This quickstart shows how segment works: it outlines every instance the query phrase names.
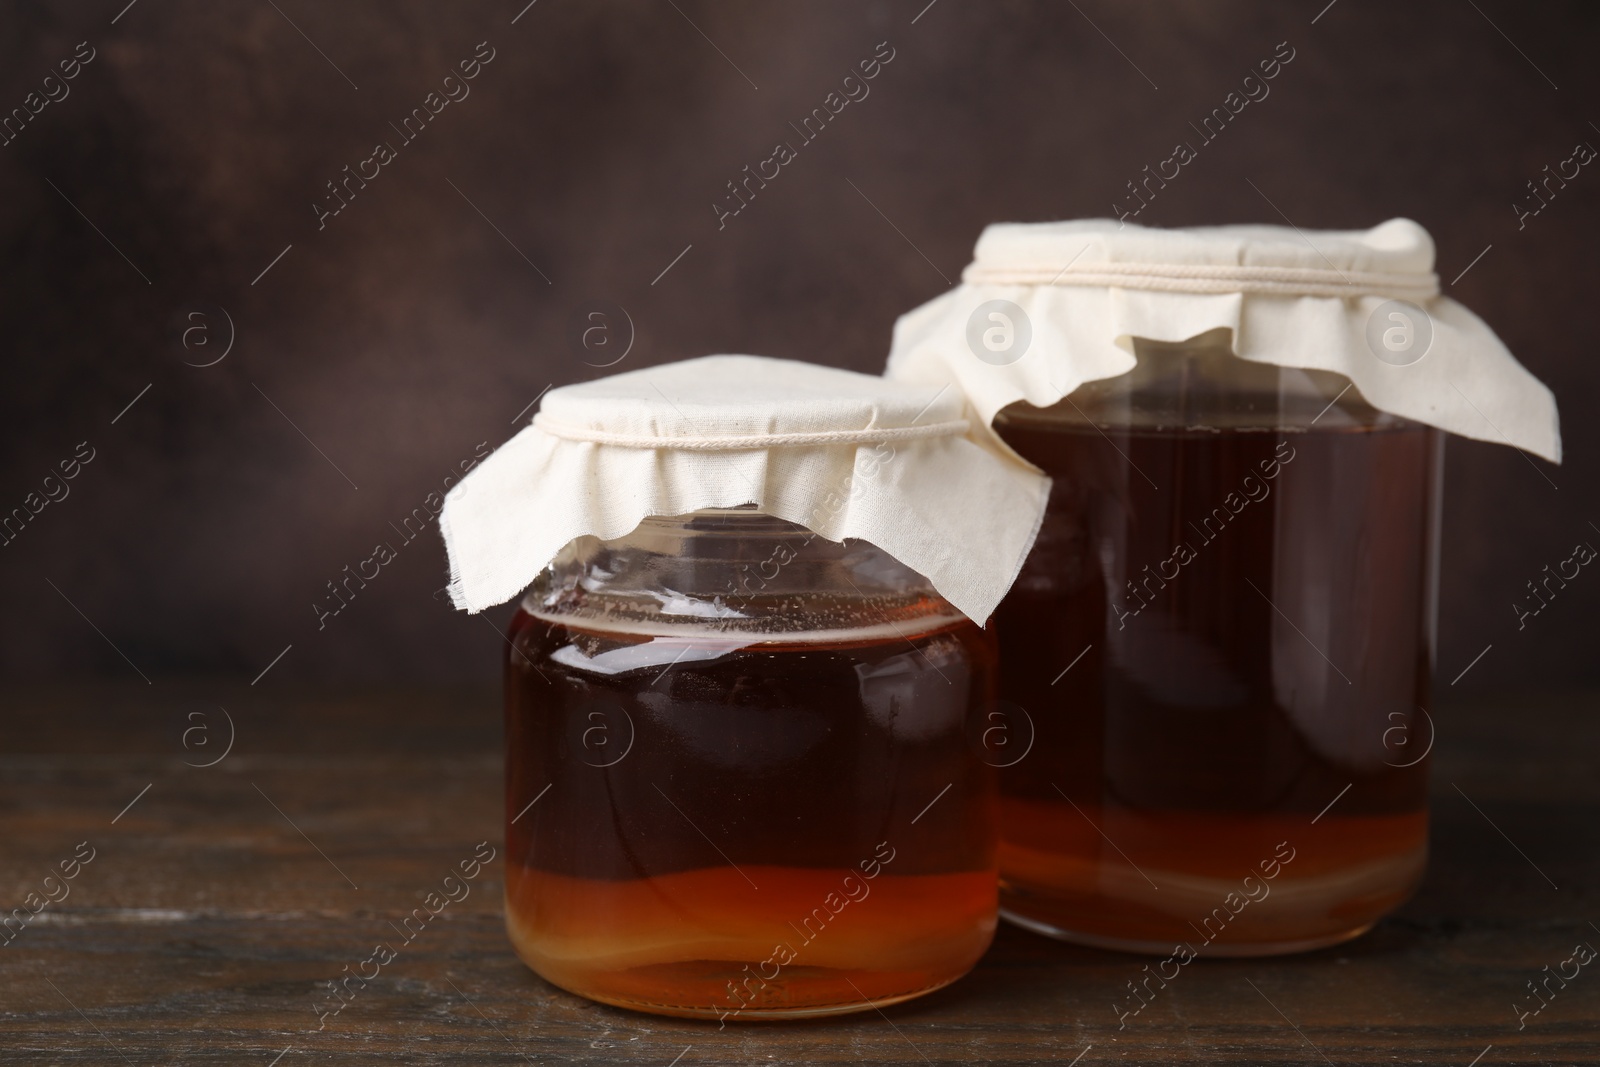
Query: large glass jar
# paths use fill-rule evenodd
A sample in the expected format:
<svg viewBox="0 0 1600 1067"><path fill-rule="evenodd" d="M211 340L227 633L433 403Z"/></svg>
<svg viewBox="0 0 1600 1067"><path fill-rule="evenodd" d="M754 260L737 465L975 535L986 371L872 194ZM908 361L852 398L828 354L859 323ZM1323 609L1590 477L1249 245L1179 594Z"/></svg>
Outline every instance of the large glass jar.
<svg viewBox="0 0 1600 1067"><path fill-rule="evenodd" d="M1429 681L1433 661L1442 433L1370 407L1340 375L1249 362L1233 356L1221 331L1179 345L1137 342L1137 367L1123 376L1085 384L1050 409L1011 405L994 422L1003 439L1054 478L1050 505L1035 548L997 616L1003 698L1025 710L1037 732L1031 753L1002 772L1002 913L1031 929L1098 946L1168 954L1181 942L1202 955L1254 955L1309 949L1357 936L1414 892L1425 866Z"/></svg>
<svg viewBox="0 0 1600 1067"><path fill-rule="evenodd" d="M995 774L968 737L994 704L994 653L990 637L936 594L926 579L867 542L832 543L788 522L738 509L648 520L620 541L577 540L533 584L512 624L505 667L507 751L507 924L516 951L535 971L561 988L607 1003L652 1012L727 1020L834 1014L905 1000L952 982L971 968L992 939L996 916Z"/></svg>

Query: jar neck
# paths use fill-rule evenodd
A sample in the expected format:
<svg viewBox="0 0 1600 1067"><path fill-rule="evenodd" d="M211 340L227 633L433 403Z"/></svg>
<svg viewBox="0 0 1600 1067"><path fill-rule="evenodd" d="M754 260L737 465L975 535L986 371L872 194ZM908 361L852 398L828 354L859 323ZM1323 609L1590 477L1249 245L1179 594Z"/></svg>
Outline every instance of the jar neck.
<svg viewBox="0 0 1600 1067"><path fill-rule="evenodd" d="M769 633L852 631L893 623L921 631L962 618L921 575L870 543L858 540L830 541L797 524L756 512L753 508L706 510L683 516L647 518L629 535L607 542L588 536L573 541L533 584L522 605L532 615L570 619L573 624L654 631L664 628Z"/></svg>
<svg viewBox="0 0 1600 1067"><path fill-rule="evenodd" d="M1232 353L1229 330L1220 329L1177 343L1134 338L1136 366L1121 376L1084 383L1066 399L1047 409L1016 403L997 416L996 425L1082 425L1155 430L1225 430L1382 429L1416 425L1405 419L1379 410L1367 403L1347 378L1334 372L1286 367L1243 359Z"/></svg>

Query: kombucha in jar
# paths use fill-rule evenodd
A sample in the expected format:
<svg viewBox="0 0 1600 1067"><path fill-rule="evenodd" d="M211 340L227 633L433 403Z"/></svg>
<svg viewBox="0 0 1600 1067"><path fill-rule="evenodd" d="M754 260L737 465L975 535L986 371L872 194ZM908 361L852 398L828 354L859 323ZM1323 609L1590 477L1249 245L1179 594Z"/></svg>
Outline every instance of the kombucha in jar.
<svg viewBox="0 0 1600 1067"><path fill-rule="evenodd" d="M1224 334L1177 345L1139 342L1137 367L1120 377L1088 383L1053 408L1013 404L994 421L1003 440L1054 478L1050 504L1033 552L996 616L1003 699L1026 710L1037 732L1029 757L1001 771L1001 897L1003 914L1036 931L1102 947L1168 953L1179 941L1209 955L1257 955L1310 949L1357 936L1409 897L1422 877L1427 851L1427 783L1442 433L1370 407L1337 375L1244 361L1230 354Z"/></svg>
<svg viewBox="0 0 1600 1067"><path fill-rule="evenodd" d="M517 954L537 973L566 990L612 1005L674 1015L740 1021L865 1011L941 988L969 971L993 938L997 908L994 770L969 741L972 723L990 712L996 683L992 638L934 592L927 580L865 541L829 542L796 525L741 508L648 520L622 540L577 539L531 586L512 624L505 663L507 926Z"/></svg>

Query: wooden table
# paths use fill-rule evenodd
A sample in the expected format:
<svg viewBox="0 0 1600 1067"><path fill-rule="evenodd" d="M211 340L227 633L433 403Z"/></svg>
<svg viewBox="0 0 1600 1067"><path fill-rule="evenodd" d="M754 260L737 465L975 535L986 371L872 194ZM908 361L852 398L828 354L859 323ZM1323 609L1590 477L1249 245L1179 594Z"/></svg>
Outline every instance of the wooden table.
<svg viewBox="0 0 1600 1067"><path fill-rule="evenodd" d="M0 714L0 904L17 907L86 840L95 857L0 952L0 1064L214 1064L294 1067L301 1063L589 1064L998 1063L1480 1064L1600 1062L1600 965L1587 967L1519 1030L1513 1004L1527 1002L1526 983L1561 965L1580 941L1600 946L1600 703L1594 696L1554 696L1438 708L1432 869L1418 898L1362 940L1287 960L1199 961L1119 1033L1112 1002L1144 960L1054 943L1005 926L978 970L954 987L909 1004L829 1021L718 1027L609 1009L560 992L534 977L511 953L501 927L499 860L319 1032L319 985L356 966L479 840L500 846L499 724L494 694L289 694L225 684L158 681L155 685L6 692Z"/></svg>

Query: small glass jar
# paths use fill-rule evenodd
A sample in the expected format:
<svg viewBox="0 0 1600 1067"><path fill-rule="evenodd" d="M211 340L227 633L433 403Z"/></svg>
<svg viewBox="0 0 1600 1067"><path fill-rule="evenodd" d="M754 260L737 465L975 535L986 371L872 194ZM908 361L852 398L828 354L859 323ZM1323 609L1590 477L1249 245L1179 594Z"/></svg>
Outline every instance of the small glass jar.
<svg viewBox="0 0 1600 1067"><path fill-rule="evenodd" d="M1037 732L1031 755L1002 771L1002 912L1033 930L1103 947L1168 954L1179 941L1204 955L1257 955L1310 949L1357 936L1413 893L1423 873L1427 848L1426 783L1443 434L1370 407L1341 376L1246 361L1231 354L1225 330L1178 344L1136 341L1137 366L1124 376L1087 383L1047 410L1014 403L994 421L1002 439L1054 478L1050 505L1033 552L997 615L1003 698L1027 710Z"/></svg>
<svg viewBox="0 0 1600 1067"><path fill-rule="evenodd" d="M537 579L512 623L505 675L507 750L507 926L517 953L540 975L564 989L612 1005L672 1015L730 1020L849 1013L915 997L959 979L987 949L996 921L995 773L969 741L971 726L993 709L995 654L990 637L936 594L926 579L865 541L830 542L796 525L741 508L648 520L619 541L579 538Z"/></svg>

